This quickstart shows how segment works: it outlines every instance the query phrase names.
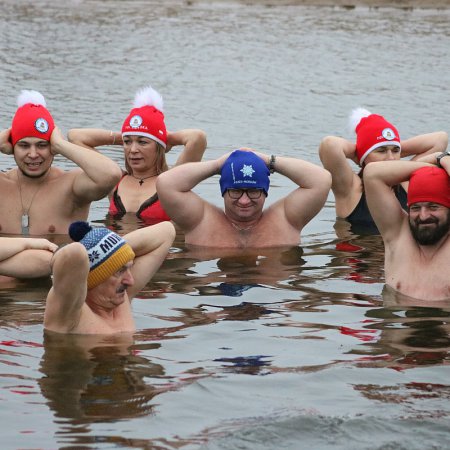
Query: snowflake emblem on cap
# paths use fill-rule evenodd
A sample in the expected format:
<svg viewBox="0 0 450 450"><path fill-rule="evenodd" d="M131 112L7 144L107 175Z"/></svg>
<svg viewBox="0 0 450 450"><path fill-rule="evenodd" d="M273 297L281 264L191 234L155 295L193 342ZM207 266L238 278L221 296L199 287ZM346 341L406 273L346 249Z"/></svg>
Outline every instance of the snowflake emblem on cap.
<svg viewBox="0 0 450 450"><path fill-rule="evenodd" d="M247 176L252 177L255 172L255 171L252 166L253 165L248 165L244 164L242 170L241 168L241 173L242 171L244 177L245 177Z"/></svg>
<svg viewBox="0 0 450 450"><path fill-rule="evenodd" d="M48 131L49 127L48 122L43 118L38 118L35 122L35 126L36 130L42 133L46 133Z"/></svg>
<svg viewBox="0 0 450 450"><path fill-rule="evenodd" d="M139 115L135 115L130 119L129 124L131 128L139 128L143 122L143 120L141 116Z"/></svg>
<svg viewBox="0 0 450 450"><path fill-rule="evenodd" d="M390 128L385 128L382 132L382 136L387 140L392 140L396 138L394 131Z"/></svg>
<svg viewBox="0 0 450 450"><path fill-rule="evenodd" d="M100 253L99 255L98 251L94 250L90 255L89 253L89 259L90 263L94 263L96 260L100 258Z"/></svg>

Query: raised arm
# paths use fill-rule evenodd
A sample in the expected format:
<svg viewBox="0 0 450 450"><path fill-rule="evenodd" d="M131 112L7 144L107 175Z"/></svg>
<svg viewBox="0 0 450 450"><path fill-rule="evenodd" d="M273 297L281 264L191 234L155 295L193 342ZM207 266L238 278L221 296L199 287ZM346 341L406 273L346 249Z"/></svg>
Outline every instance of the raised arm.
<svg viewBox="0 0 450 450"><path fill-rule="evenodd" d="M69 142L84 147L91 149L94 149L99 146L114 145L118 145L123 146L122 135L120 131L116 131L96 128L80 128L68 130L68 138Z"/></svg>
<svg viewBox="0 0 450 450"><path fill-rule="evenodd" d="M409 179L411 174L416 170L429 164L421 162L411 161L384 161L370 164L365 168L364 184L366 195L368 205L373 218L386 244L396 240L400 233L402 227L403 221L408 220L406 212L402 208L392 188Z"/></svg>
<svg viewBox="0 0 450 450"><path fill-rule="evenodd" d="M401 153L402 157L409 157L413 156L412 160L418 160L423 161L422 157L435 153L440 154L447 148L448 142L448 134L443 131L442 131L419 135L402 141Z"/></svg>
<svg viewBox="0 0 450 450"><path fill-rule="evenodd" d="M201 161L207 145L206 133L204 131L197 129L186 129L167 134L167 152L173 147L183 145L184 147L177 160L176 165L180 165L189 162L196 162Z"/></svg>
<svg viewBox="0 0 450 450"><path fill-rule="evenodd" d="M319 156L324 167L331 173L332 179L332 183L331 188L335 197L336 205L336 212L339 217L346 217L352 210L362 192L362 182L359 176L353 171L349 161L350 160L357 164L356 149L355 143L349 141L340 137L332 136L328 136L322 139L319 148Z"/></svg>
<svg viewBox="0 0 450 450"><path fill-rule="evenodd" d="M91 151L87 148L72 143L64 139L59 129L56 127L51 136L51 149L54 154L60 154L73 162L83 170L75 177L73 185L73 194L81 203L88 203L105 197L111 190L119 180L122 174L121 170L115 162L100 153Z"/></svg>
<svg viewBox="0 0 450 450"><path fill-rule="evenodd" d="M53 286L50 290L47 297L44 318L44 327L53 331L62 332L67 332L75 329L79 322L81 317L82 309L85 304L87 289L87 279L89 272L89 264L88 255L84 246L77 242L66 245L58 250L55 254L52 262Z"/></svg>
<svg viewBox="0 0 450 450"><path fill-rule="evenodd" d="M276 156L276 160L273 166L274 171L285 176L295 183L299 187L285 197L274 204L271 208L278 208L283 211L287 221L295 228L301 230L322 208L327 198L331 185L331 176L328 171L316 165L300 159L280 156ZM270 158L269 156L256 153L260 156L269 164Z"/></svg>
<svg viewBox="0 0 450 450"><path fill-rule="evenodd" d="M124 238L132 248L136 255L133 266L131 270L134 280L134 284L127 289L130 300L148 283L163 262L175 238L175 229L171 222L163 222L158 224L136 230L124 236Z"/></svg>
<svg viewBox="0 0 450 450"><path fill-rule="evenodd" d="M156 185L159 198L165 210L172 219L175 222L185 231L189 231L199 224L204 217L206 202L191 190L202 181L210 177L219 173L224 162L229 155L229 153L215 160L200 162L188 163L177 166L163 173L158 176Z"/></svg>
<svg viewBox="0 0 450 450"><path fill-rule="evenodd" d="M0 274L20 278L36 278L50 275L50 262L54 253L57 249L56 245L45 239L23 238L0 237Z"/></svg>
<svg viewBox="0 0 450 450"><path fill-rule="evenodd" d="M11 135L11 128L10 128L0 131L0 151L1 153L9 155L13 153L13 148L10 137Z"/></svg>

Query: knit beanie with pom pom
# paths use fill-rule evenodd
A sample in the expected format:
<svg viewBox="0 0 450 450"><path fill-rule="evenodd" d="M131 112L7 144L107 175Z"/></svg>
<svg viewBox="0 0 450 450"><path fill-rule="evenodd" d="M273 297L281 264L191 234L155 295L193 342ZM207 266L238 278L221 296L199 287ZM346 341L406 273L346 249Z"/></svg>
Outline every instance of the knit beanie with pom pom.
<svg viewBox="0 0 450 450"><path fill-rule="evenodd" d="M13 147L20 140L27 137L35 137L49 141L54 128L54 121L50 113L47 109L45 100L42 94L36 91L22 90L17 99L18 108L14 116L11 127L11 139Z"/></svg>
<svg viewBox="0 0 450 450"><path fill-rule="evenodd" d="M69 234L72 240L76 242L80 242L86 249L88 254L90 266L90 271L88 277L88 290L96 287L118 271L122 267L130 261L134 259L135 255L130 245L120 236L108 229L103 227L92 227L86 222L78 221L72 223L69 228Z"/></svg>
<svg viewBox="0 0 450 450"><path fill-rule="evenodd" d="M137 92L134 101L133 108L125 120L122 127L122 136L133 135L137 135L147 137L157 142L166 148L167 144L167 130L164 122L163 105L163 100L160 94L149 86Z"/></svg>
<svg viewBox="0 0 450 450"><path fill-rule="evenodd" d="M383 117L376 114L372 114L363 108L358 108L352 111L350 118L350 128L355 131L357 136L356 145L356 153L361 167L366 157L374 150L382 146L396 146L401 148L400 137L396 128Z"/></svg>

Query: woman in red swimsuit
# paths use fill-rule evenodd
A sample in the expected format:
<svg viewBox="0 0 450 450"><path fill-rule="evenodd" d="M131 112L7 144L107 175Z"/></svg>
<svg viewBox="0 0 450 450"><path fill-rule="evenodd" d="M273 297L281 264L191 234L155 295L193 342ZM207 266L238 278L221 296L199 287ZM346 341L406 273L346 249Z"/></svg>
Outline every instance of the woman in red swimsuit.
<svg viewBox="0 0 450 450"><path fill-rule="evenodd" d="M196 162L201 160L206 148L206 134L200 129L186 129L171 133L166 130L163 111L163 100L159 93L149 86L137 92L132 109L123 124L121 132L112 131L103 129L71 129L68 134L69 141L82 146L94 149L99 146L110 145L123 145L125 158L125 169L121 179L109 196L110 201L109 212L113 217L121 217L127 213L133 213L146 224L153 224L161 221L170 220L160 204L156 190L156 179L159 174L168 170L165 155L173 147L183 145L183 150L176 161L176 165L188 162Z"/></svg>

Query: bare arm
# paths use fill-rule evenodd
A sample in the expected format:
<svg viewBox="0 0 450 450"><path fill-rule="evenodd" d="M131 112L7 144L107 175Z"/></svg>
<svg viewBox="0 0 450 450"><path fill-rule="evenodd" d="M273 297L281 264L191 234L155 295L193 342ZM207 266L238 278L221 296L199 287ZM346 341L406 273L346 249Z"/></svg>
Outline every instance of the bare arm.
<svg viewBox="0 0 450 450"><path fill-rule="evenodd" d="M172 147L182 145L185 147L177 159L176 165L180 165L189 162L196 162L201 161L207 145L206 133L204 131L196 129L187 129L167 134L167 151L169 151Z"/></svg>
<svg viewBox="0 0 450 450"><path fill-rule="evenodd" d="M159 198L163 207L168 214L183 230L188 231L192 229L200 223L204 216L205 210L207 203L191 190L202 181L212 176L220 173L220 170L224 162L229 155L229 153L215 160L182 164L163 173L158 176L156 185Z"/></svg>
<svg viewBox="0 0 450 450"><path fill-rule="evenodd" d="M342 138L334 136L328 136L322 139L319 148L319 156L323 165L332 175L332 190L336 197L344 197L348 196L353 186L355 174L348 162L349 159L357 163L356 152L356 147L354 143Z"/></svg>
<svg viewBox="0 0 450 450"><path fill-rule="evenodd" d="M274 168L275 172L287 177L299 187L271 207L282 211L287 221L295 228L301 230L322 208L327 198L331 185L331 176L328 171L316 165L300 159L287 157L277 156ZM259 156L269 165L270 156L255 152Z"/></svg>
<svg viewBox="0 0 450 450"><path fill-rule="evenodd" d="M448 142L448 134L443 131L442 131L419 135L402 141L401 153L402 157L415 156L411 159L416 160L430 154L437 153L442 153L447 148Z"/></svg>
<svg viewBox="0 0 450 450"><path fill-rule="evenodd" d="M407 215L401 206L393 191L392 187L398 185L402 182L409 180L413 171L430 164L413 161L384 161L370 164L366 167L364 177L364 184L366 195L368 205L373 218L386 244L396 240L398 237L402 227L403 221L407 219Z"/></svg>
<svg viewBox="0 0 450 450"><path fill-rule="evenodd" d="M124 236L124 239L129 243L136 255L133 266L131 270L134 280L134 284L126 290L130 300L148 283L163 262L175 238L175 229L171 222L166 221L155 225L136 230Z"/></svg>
<svg viewBox="0 0 450 450"><path fill-rule="evenodd" d="M52 152L60 154L69 159L83 170L75 177L73 185L73 191L74 195L80 202L87 203L100 199L106 196L120 179L122 172L118 165L113 161L100 153L91 151L84 147L72 143L64 139L58 128L55 128L51 137L51 144Z"/></svg>
<svg viewBox="0 0 450 450"><path fill-rule="evenodd" d="M0 237L0 274L20 278L36 278L50 275L50 262L54 253L57 249L56 245L45 239L21 238Z"/></svg>
<svg viewBox="0 0 450 450"><path fill-rule="evenodd" d="M77 242L66 245L56 252L52 262L53 282L53 286L50 290L47 297L44 318L44 326L54 331L65 332L72 330L77 326L81 317L82 308L85 303L87 291L87 279L89 272L89 262L87 253L85 247L81 244Z"/></svg>
<svg viewBox="0 0 450 450"><path fill-rule="evenodd" d="M9 129L2 130L0 133L0 152L9 155L13 153L13 147L10 138L11 128L7 128Z"/></svg>
<svg viewBox="0 0 450 450"><path fill-rule="evenodd" d="M71 129L68 133L68 141L77 145L91 149L94 149L99 146L112 145L118 145L123 146L122 135L120 131L116 131L96 128L87 128L83 129L79 128L80 129Z"/></svg>

